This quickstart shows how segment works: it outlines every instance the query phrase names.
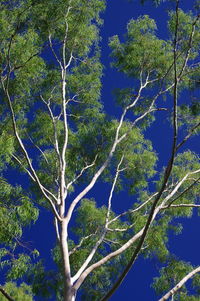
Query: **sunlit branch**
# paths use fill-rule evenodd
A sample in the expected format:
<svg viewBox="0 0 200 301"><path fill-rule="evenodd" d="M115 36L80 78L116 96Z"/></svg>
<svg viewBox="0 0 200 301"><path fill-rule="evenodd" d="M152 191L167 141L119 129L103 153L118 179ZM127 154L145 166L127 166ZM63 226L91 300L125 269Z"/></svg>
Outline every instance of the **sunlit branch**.
<svg viewBox="0 0 200 301"><path fill-rule="evenodd" d="M188 178L191 175L200 173L200 169L197 170L189 173L188 173L181 179L172 191L168 196L164 198L164 203L166 204L168 200L170 200L178 190L181 186ZM170 203L169 205L176 200L182 195L183 195L183 193L187 192L194 184L190 185L185 191L183 191L181 195L180 195L175 199L171 202Z"/></svg>
<svg viewBox="0 0 200 301"><path fill-rule="evenodd" d="M171 296L178 292L181 287L190 279L195 275L195 274L200 272L200 267L198 267L192 271L185 276L182 280L167 293L161 298L160 297L159 301L164 301L168 300Z"/></svg>
<svg viewBox="0 0 200 301"><path fill-rule="evenodd" d="M108 201L107 214L105 223L105 227L106 229L108 224L111 211L112 203L113 194L117 181L117 180L119 176L119 173L123 170L120 170L120 167L124 159L124 155L122 155L121 159L117 167L116 173L114 179L110 192L110 193Z"/></svg>
<svg viewBox="0 0 200 301"><path fill-rule="evenodd" d="M164 90L161 89L153 99L149 107L143 114L138 117L132 122L131 121L131 126L129 130L125 133L118 139L118 143L120 143L124 138L128 136L128 135L131 131L133 127L135 127L137 123L143 119L149 114L156 111L167 111L167 109L165 108L154 108L154 105L159 96L167 92L174 87L174 84L172 84L169 86Z"/></svg>
<svg viewBox="0 0 200 301"><path fill-rule="evenodd" d="M111 229L113 228L107 228L108 231L113 232L125 232L132 228L133 228L136 223L134 223L130 225L125 228L117 228Z"/></svg>
<svg viewBox="0 0 200 301"><path fill-rule="evenodd" d="M16 155L12 154L13 159L20 165L34 182L36 182L36 179L35 179L33 174L25 167L23 163ZM41 184L42 187L44 191L52 197L52 199L54 199L57 204L57 199L54 195L54 194Z"/></svg>
<svg viewBox="0 0 200 301"><path fill-rule="evenodd" d="M62 76L62 107L63 113L64 133L64 140L61 155L61 159L62 165L61 163L60 177L61 181L60 186L60 198L61 200L60 213L63 218L65 214L65 200L67 193L66 185L65 181L66 161L66 153L68 142L68 124L66 106L67 101L66 100L66 77L67 67L68 69L73 59L73 55L72 50L68 62L66 62L66 48L68 29L68 23L66 20L66 27L64 39L63 43L62 52L63 67L61 68ZM67 17L71 8L69 5L68 9L66 17Z"/></svg>
<svg viewBox="0 0 200 301"><path fill-rule="evenodd" d="M31 173L24 165L18 157L13 154L12 155L12 159L13 157L15 161L19 164L20 164L20 165L25 171L34 182L35 182L35 178L34 177Z"/></svg>
<svg viewBox="0 0 200 301"><path fill-rule="evenodd" d="M99 261L95 263L86 269L79 278L74 286L77 289L88 275L90 273L95 269L104 264L108 261L112 259L114 257L119 255L123 252L139 239L143 235L146 226L145 226L136 234L126 243L120 248L117 250L109 254ZM174 195L189 176L189 175L196 174L200 172L200 170L196 170L184 176L176 185L172 191L168 196L164 198L161 204L153 211L153 215L150 222L151 224L155 219L158 213L162 210L163 210L164 206L169 199ZM154 197L160 193L156 193L149 199L147 200L149 201Z"/></svg>
<svg viewBox="0 0 200 301"><path fill-rule="evenodd" d="M104 238L103 241L104 242L108 244L110 247L110 244L120 245L121 247L121 243L120 243L116 241L110 240L111 239Z"/></svg>

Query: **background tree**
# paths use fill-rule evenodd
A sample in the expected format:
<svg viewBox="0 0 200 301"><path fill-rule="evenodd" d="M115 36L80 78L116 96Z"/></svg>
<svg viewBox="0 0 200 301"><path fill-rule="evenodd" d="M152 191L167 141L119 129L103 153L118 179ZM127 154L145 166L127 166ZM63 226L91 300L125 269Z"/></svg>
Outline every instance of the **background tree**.
<svg viewBox="0 0 200 301"><path fill-rule="evenodd" d="M75 300L78 292L83 300L105 300L112 296L140 254L147 257L155 256L165 265L154 285L160 294L167 293L160 301L174 294L174 300L198 300L197 294L186 289L186 280L195 275L193 286L199 289L198 269L173 257L167 247L169 229L179 232L181 227L173 226L173 220L179 217L191 217L194 208L199 207L199 185L200 164L198 154L183 147L193 135L198 134L200 121L198 100L183 97L185 91L192 88L194 95L199 83L199 16L195 10L187 13L180 9L178 0L174 2L174 10L170 11L168 24L169 36L164 41L158 37L155 21L145 15L130 21L123 42L116 35L110 39L113 67L130 78L131 86L115 90L117 104L120 108L120 116L113 117L104 111L101 96L101 80L103 67L100 58L100 41L99 30L102 23L100 16L107 4L102 0L63 0L57 1L37 0L1 1L0 13L1 113L0 138L1 174L0 215L1 223L0 238L2 247L0 251L1 263L7 282L0 290L3 298L31 300L36 296L40 299ZM51 254L56 265L55 270L46 270L38 251L21 241L23 228L37 220L40 207L52 212L57 240ZM161 110L173 131L170 143L172 147L167 166L158 169L155 162L159 159L144 131L151 127ZM131 205L119 214L115 209L114 201L116 193L124 190L131 195ZM102 206L97 203L92 188L99 184L106 188ZM8 171L22 175L17 182L9 176Z"/></svg>

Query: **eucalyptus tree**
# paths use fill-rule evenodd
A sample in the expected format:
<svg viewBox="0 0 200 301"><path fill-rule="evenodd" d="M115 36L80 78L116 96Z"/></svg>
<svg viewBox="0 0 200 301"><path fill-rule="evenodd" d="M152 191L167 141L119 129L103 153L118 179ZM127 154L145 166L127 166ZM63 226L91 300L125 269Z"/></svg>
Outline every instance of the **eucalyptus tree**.
<svg viewBox="0 0 200 301"><path fill-rule="evenodd" d="M165 264L158 277L154 282L154 286L160 295L165 294L160 300L166 300L171 296L176 300L198 300L197 295L190 296L190 291L185 285L188 279L194 277L194 287L200 289L198 274L199 268L178 260L167 250L168 230L172 228L172 221L178 217L191 217L194 208L198 207L200 164L198 154L187 148L189 139L198 134L200 121L199 116L200 106L195 97L185 96L184 92L190 90L194 96L199 84L199 15L194 10L186 14L179 6L179 1L174 1L174 9L169 14L168 28L169 36L164 40L158 37L155 21L146 15L129 21L123 42L117 35L110 39L112 64L116 71L124 73L132 82L131 86L116 90L116 101L121 113L114 117L103 109L103 102L108 100L101 97L103 67L101 63L100 27L103 23L101 17L106 5L104 0L14 0L0 2L1 119L0 132L1 179L0 210L1 227L0 232L1 247L0 252L2 273L4 272L7 283L0 287L1 297L11 300L33 300L34 297L70 301L79 296L84 300L107 300L119 286L139 255L149 257L155 256ZM22 239L23 228L37 221L40 208L49 211L54 222L56 238L55 247L51 252L56 266L54 270L46 270L38 250L30 248ZM168 165L161 167L156 165L159 158L144 131L161 118L160 114L165 117L167 127L171 126L171 152L167 155ZM118 213L115 202L120 191L125 191L131 195L129 207ZM99 205L97 186L105 191L103 205ZM19 282L21 278L22 285L18 288L13 281ZM20 176L15 182L11 174ZM173 227L177 233L181 227Z"/></svg>

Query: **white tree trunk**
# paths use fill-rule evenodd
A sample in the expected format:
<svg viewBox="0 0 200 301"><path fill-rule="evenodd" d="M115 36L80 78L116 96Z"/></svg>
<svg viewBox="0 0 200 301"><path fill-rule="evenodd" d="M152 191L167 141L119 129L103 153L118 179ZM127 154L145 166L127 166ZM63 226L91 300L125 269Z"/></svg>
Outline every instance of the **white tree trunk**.
<svg viewBox="0 0 200 301"><path fill-rule="evenodd" d="M63 265L63 272L64 292L64 296L63 300L66 301L75 301L75 295L76 295L72 285L71 276L70 266L69 257L68 247L67 240L68 235L67 232L67 227L66 222L64 219L61 223L60 240L60 244L61 254Z"/></svg>

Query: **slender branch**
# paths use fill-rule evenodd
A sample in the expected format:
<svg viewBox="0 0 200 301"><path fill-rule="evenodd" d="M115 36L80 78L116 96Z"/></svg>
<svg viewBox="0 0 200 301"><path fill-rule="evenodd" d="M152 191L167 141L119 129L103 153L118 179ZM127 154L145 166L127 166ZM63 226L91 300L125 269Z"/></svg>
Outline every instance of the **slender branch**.
<svg viewBox="0 0 200 301"><path fill-rule="evenodd" d="M84 242L86 240L90 238L91 237L96 235L96 233L93 233L89 235L82 238L79 244L74 247L70 252L69 250L69 256L76 252L76 250L80 248Z"/></svg>
<svg viewBox="0 0 200 301"><path fill-rule="evenodd" d="M98 155L96 155L94 161L90 164L85 166L80 172L72 181L68 183L66 189L68 190L70 186L74 183L82 176L85 171L95 165Z"/></svg>
<svg viewBox="0 0 200 301"><path fill-rule="evenodd" d="M20 160L18 157L13 154L12 155L12 156L17 163L22 167L33 181L36 182L36 180L29 170L28 170ZM45 192L51 196L53 200L54 198L57 203L57 200L54 195L54 194L50 192L52 191L50 191L41 184L41 186Z"/></svg>
<svg viewBox="0 0 200 301"><path fill-rule="evenodd" d="M51 35L49 32L49 38L48 36L49 40L49 44L52 52L57 62L60 66L61 70L63 68L62 64L57 55L55 51L52 43Z"/></svg>
<svg viewBox="0 0 200 301"><path fill-rule="evenodd" d="M37 149L38 149L41 154L48 165L49 165L49 162L45 154L40 147L36 144L35 143L28 133L27 134L26 132L27 136L31 142L35 147Z"/></svg>
<svg viewBox="0 0 200 301"><path fill-rule="evenodd" d="M110 244L120 245L121 247L121 244L119 242L115 241L105 238L104 238L103 242L107 243L110 247Z"/></svg>
<svg viewBox="0 0 200 301"><path fill-rule="evenodd" d="M125 228L117 228L113 229L111 228L107 228L108 231L113 232L125 232L132 228L133 228L133 226L137 223L134 223L130 225Z"/></svg>
<svg viewBox="0 0 200 301"><path fill-rule="evenodd" d="M168 299L178 291L188 280L192 278L195 274L200 272L200 267L198 267L192 271L185 276L182 280L167 293L161 298L160 297L159 301L166 301Z"/></svg>
<svg viewBox="0 0 200 301"><path fill-rule="evenodd" d="M124 212L115 217L111 220L108 222L108 226L109 225L115 221L123 216L136 212L142 208L155 197L158 193L157 191L156 193L155 193L142 204L137 207L137 208L130 210Z"/></svg>
<svg viewBox="0 0 200 301"><path fill-rule="evenodd" d="M124 154L123 154L117 167L116 173L114 179L111 189L108 201L108 206L106 219L105 224L105 228L107 228L109 221L110 214L111 210L112 204L113 193L117 182L117 180L119 176L120 170L121 172L120 167L124 159Z"/></svg>
<svg viewBox="0 0 200 301"><path fill-rule="evenodd" d="M12 155L12 159L13 157L15 161L24 169L31 179L35 182L35 178L34 177L31 173L23 164L18 157L13 154Z"/></svg>
<svg viewBox="0 0 200 301"><path fill-rule="evenodd" d="M197 21L199 20L200 16L200 15L198 15L192 25L192 28L191 33L189 39L188 48L186 53L184 62L180 72L178 78L180 78L184 71L187 65L192 47L193 39L195 31ZM177 11L176 13L177 17L178 17ZM177 25L178 27L178 22Z"/></svg>

